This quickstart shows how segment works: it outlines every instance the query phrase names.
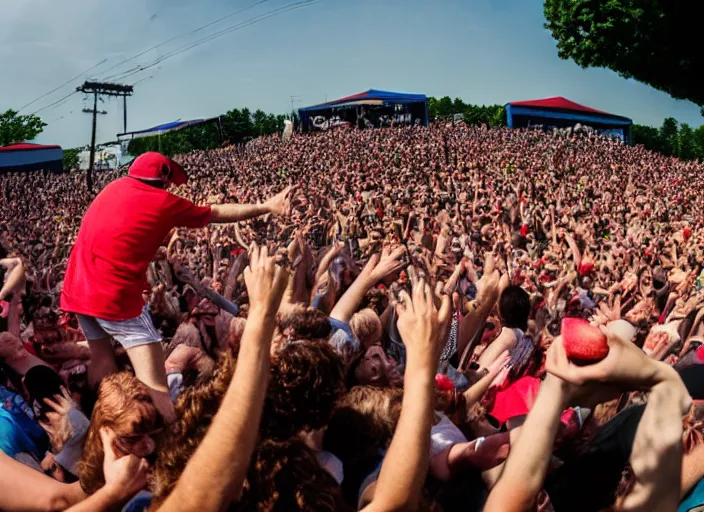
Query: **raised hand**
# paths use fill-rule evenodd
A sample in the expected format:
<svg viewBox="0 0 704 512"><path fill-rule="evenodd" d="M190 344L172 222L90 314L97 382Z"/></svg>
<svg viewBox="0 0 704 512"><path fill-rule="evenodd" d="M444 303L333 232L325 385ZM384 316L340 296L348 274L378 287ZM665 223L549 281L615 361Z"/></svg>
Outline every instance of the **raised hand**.
<svg viewBox="0 0 704 512"><path fill-rule="evenodd" d="M118 458L113 448L116 436L114 432L108 427L103 427L100 432L104 453L103 472L106 484L112 491L117 496L121 499L128 499L145 487L147 482L147 472L149 465L145 459L137 457L131 454Z"/></svg>
<svg viewBox="0 0 704 512"><path fill-rule="evenodd" d="M655 384L669 376L668 370L674 373L673 369L662 363L652 360L640 349L630 341L624 341L610 333L605 327L601 326L601 330L607 337L609 348L609 354L602 360L592 364L580 366L569 360L564 349L561 336L556 337L547 352L546 368L547 372L556 376L568 383L580 386L590 382L611 383L630 390L641 389L648 389Z"/></svg>
<svg viewBox="0 0 704 512"><path fill-rule="evenodd" d="M399 301L396 305L398 320L397 326L407 351L409 362L412 359L423 367L436 368L444 342L439 340L440 325L438 319L438 312L435 306L433 294L427 283L422 278L414 287L410 296L405 290L400 293Z"/></svg>
<svg viewBox="0 0 704 512"><path fill-rule="evenodd" d="M72 428L68 416L69 411L77 406L66 389L61 387L62 395L56 395L53 400L45 398L44 401L53 411L46 414L47 422L40 422L40 424L47 433L51 442L52 448L55 453L61 450L66 440L70 437Z"/></svg>
<svg viewBox="0 0 704 512"><path fill-rule="evenodd" d="M374 282L378 282L399 271L404 267L405 263L402 258L406 251L405 246L400 246L392 250L388 247L383 250L381 255L376 254L371 257L365 268L369 273L371 278Z"/></svg>
<svg viewBox="0 0 704 512"><path fill-rule="evenodd" d="M256 311L266 315L275 315L278 309L287 286L289 277L286 270L276 265L273 257L268 255L268 250L266 246L258 246L254 243L250 246L249 255L249 266L244 269L244 278L249 298L250 308L250 314Z"/></svg>
<svg viewBox="0 0 704 512"><path fill-rule="evenodd" d="M267 200L264 204L268 211L276 215L285 215L291 210L291 195L295 190L295 186L287 186L284 190Z"/></svg>
<svg viewBox="0 0 704 512"><path fill-rule="evenodd" d="M212 367L212 360L205 354L201 348L189 346L184 344L180 344L173 350L165 362L165 369L167 373L176 372L183 372L189 370L197 370L200 372L207 368Z"/></svg>

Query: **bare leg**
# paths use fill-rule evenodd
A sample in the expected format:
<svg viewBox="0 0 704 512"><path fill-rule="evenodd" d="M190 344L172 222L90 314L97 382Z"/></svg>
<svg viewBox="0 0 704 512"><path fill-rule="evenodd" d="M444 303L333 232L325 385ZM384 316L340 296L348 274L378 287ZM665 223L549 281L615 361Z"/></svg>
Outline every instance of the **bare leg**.
<svg viewBox="0 0 704 512"><path fill-rule="evenodd" d="M97 388L101 380L110 374L117 373L118 369L113 350L110 338L106 337L96 340L88 341L91 354L90 364L88 366L88 375L89 385L94 388Z"/></svg>
<svg viewBox="0 0 704 512"><path fill-rule="evenodd" d="M127 349L127 353L137 376L149 389L150 394L155 405L168 424L175 420L175 413L170 397L168 388L164 363L165 361L163 349L161 343L150 343L143 345L136 346Z"/></svg>

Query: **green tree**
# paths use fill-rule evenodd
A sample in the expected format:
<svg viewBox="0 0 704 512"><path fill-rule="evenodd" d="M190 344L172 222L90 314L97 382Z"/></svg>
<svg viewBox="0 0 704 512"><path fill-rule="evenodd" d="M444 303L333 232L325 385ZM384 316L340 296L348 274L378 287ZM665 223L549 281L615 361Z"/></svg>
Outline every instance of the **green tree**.
<svg viewBox="0 0 704 512"><path fill-rule="evenodd" d="M662 147L662 152L667 155L676 155L678 143L677 141L679 128L678 122L673 118L665 118L659 131Z"/></svg>
<svg viewBox="0 0 704 512"><path fill-rule="evenodd" d="M557 42L558 55L564 59L572 59L582 67L601 67L611 69L626 78L633 78L665 92L675 98L691 100L701 107L704 116L704 88L700 86L699 71L704 65L704 55L701 51L699 32L700 17L693 14L692 8L698 3L690 2L651 0L544 0L544 13L547 20L546 26Z"/></svg>
<svg viewBox="0 0 704 512"><path fill-rule="evenodd" d="M25 115L19 115L18 111L9 109L3 113L0 113L0 146L32 140L38 136L46 125L39 117L33 114Z"/></svg>
<svg viewBox="0 0 704 512"><path fill-rule="evenodd" d="M255 129L251 114L248 108L234 109L227 112L222 118L224 138L232 143L238 143L245 139L255 135Z"/></svg>
<svg viewBox="0 0 704 512"><path fill-rule="evenodd" d="M128 152L132 155L137 156L148 151L156 151L169 156L186 153L193 150L202 150L218 148L221 144L218 135L217 127L211 123L192 126L181 130L171 132L158 136L144 137L131 140L128 146ZM231 144L240 143L253 137L280 133L283 129L286 116L269 114L257 109L253 115L248 108L230 110L221 116L223 139Z"/></svg>
<svg viewBox="0 0 704 512"><path fill-rule="evenodd" d="M676 156L683 160L693 160L697 158L697 147L694 135L694 131L688 124L683 123L680 127L677 137L677 141Z"/></svg>
<svg viewBox="0 0 704 512"><path fill-rule="evenodd" d="M455 109L454 104L452 100L449 96L445 96L437 100L435 97L430 97L428 106L429 108L429 114L430 118L442 117L446 117L458 113Z"/></svg>
<svg viewBox="0 0 704 512"><path fill-rule="evenodd" d="M697 158L704 163L704 125L698 127L694 132L694 138Z"/></svg>
<svg viewBox="0 0 704 512"><path fill-rule="evenodd" d="M63 150L63 169L68 170L78 168L80 164L79 153L84 150L83 146L78 148L71 148Z"/></svg>
<svg viewBox="0 0 704 512"><path fill-rule="evenodd" d="M664 146L658 129L654 127L636 124L633 124L632 129L634 144L638 144L642 145L647 149L663 153L664 151Z"/></svg>

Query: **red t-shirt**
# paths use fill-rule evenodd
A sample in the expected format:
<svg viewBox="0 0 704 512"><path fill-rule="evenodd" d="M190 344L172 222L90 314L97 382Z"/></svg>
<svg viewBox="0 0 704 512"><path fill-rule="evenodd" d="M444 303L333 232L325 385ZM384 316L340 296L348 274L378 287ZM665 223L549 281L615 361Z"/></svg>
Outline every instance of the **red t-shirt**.
<svg viewBox="0 0 704 512"><path fill-rule="evenodd" d="M125 177L110 183L94 200L84 216L77 239L68 262L60 304L62 310L114 321L126 320L139 316L144 305L142 291L149 288L146 279L146 271L157 250L166 236L173 227L199 228L208 225L211 207L200 207L187 200L133 178Z"/></svg>

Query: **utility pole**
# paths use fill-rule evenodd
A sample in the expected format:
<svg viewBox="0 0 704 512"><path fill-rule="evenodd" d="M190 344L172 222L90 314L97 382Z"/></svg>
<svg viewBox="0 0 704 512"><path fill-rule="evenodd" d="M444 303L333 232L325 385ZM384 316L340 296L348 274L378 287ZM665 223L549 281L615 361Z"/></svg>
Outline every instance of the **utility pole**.
<svg viewBox="0 0 704 512"><path fill-rule="evenodd" d="M291 109L293 113L294 111L294 103L299 101L301 100L297 99L301 97L297 95L292 95L290 96L291 104Z"/></svg>
<svg viewBox="0 0 704 512"><path fill-rule="evenodd" d="M106 114L107 112L97 110L97 104L98 96L122 96L124 99L124 111L123 116L125 132L126 132L126 97L133 95L133 87L119 84L86 81L85 83L76 89L76 91L94 95L94 104L92 110L84 109L84 112L93 113L92 126L91 145L89 167L87 172L86 181L89 191L92 191L93 182L92 175L95 158L95 151L97 118L97 114Z"/></svg>
<svg viewBox="0 0 704 512"><path fill-rule="evenodd" d="M87 185L89 190L92 190L92 170L94 166L95 151L94 151L96 140L97 114L104 115L108 113L105 110L101 111L97 111L97 105L98 95L96 91L94 94L94 104L92 109L85 108L81 110L85 113L89 113L93 114L92 121L91 150L90 155L89 168L87 176Z"/></svg>

